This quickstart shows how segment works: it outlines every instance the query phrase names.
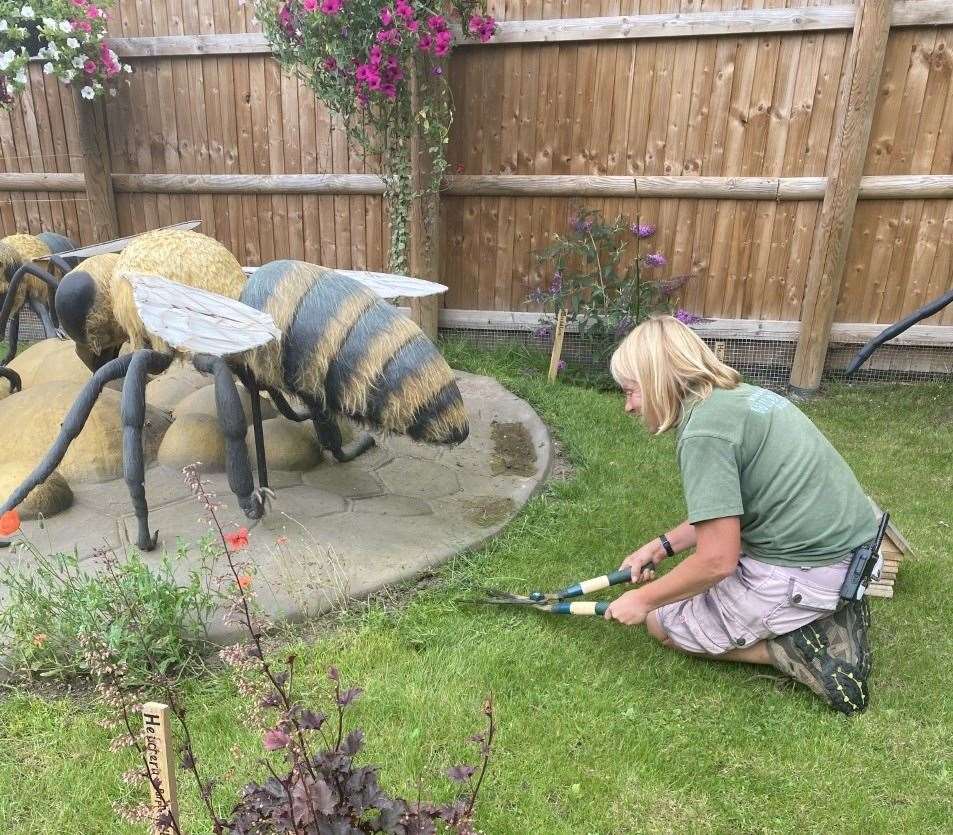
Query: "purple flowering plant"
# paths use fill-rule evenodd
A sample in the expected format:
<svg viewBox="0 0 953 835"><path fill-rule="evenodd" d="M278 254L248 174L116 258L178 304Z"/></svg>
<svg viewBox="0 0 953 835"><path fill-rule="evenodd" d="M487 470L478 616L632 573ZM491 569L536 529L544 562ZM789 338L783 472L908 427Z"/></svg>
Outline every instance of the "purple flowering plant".
<svg viewBox="0 0 953 835"><path fill-rule="evenodd" d="M496 34L497 22L486 13L486 0L444 0L428 3L418 0L255 0L255 9L273 53L285 69L303 79L330 110L342 118L349 142L367 155L380 157L391 227L390 268L396 272L405 272L410 203L414 196L411 181L411 138L419 131L433 161L427 195L436 196L447 166L446 149L454 110L444 69L451 51L461 38L487 42ZM435 200L428 210L436 212Z"/></svg>
<svg viewBox="0 0 953 835"><path fill-rule="evenodd" d="M657 228L638 219L634 223L621 216L610 222L597 210L576 207L570 216L567 233L556 236L552 245L534 254L537 260L548 267L544 282L529 294L527 301L555 314L564 309L567 313L567 320L575 322L597 360L605 359L622 339L638 324L655 313L671 313L677 308L680 320L692 315L678 307L677 300L680 291L690 279L691 275L663 276L659 274L669 265L666 256L651 245ZM533 335L540 339L547 339L552 331L552 319L547 316Z"/></svg>

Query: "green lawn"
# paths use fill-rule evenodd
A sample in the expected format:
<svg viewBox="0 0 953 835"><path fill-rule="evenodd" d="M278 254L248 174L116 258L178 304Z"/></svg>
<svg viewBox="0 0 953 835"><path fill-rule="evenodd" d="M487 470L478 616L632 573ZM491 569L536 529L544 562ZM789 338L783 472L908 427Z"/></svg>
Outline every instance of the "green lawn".
<svg viewBox="0 0 953 835"><path fill-rule="evenodd" d="M953 585L949 569L953 503L953 385L834 389L807 409L910 540L917 557L903 565L895 600L873 602L875 662L870 711L851 721L831 712L806 691L782 692L751 667L697 661L661 649L642 631L585 619L563 619L462 606L458 601L476 587L551 588L613 568L628 551L678 520L682 507L671 438L651 439L621 409L621 397L562 385L547 386L538 372L541 363L518 353L478 354L450 344L448 354L457 366L496 376L537 408L561 442L576 471L569 480L550 485L492 545L448 565L403 607L370 606L295 647L303 687L317 696L326 692L324 669L333 662L367 691L353 715L368 733L367 759L381 764L383 784L414 798L420 779L426 795L445 797L453 790L439 773L468 752L466 737L479 727L482 697L494 694L501 729L479 811L479 825L485 833L780 832L948 832L953 810ZM129 794L118 778L132 760L107 753L108 736L86 702L11 694L0 701L0 832L21 834L135 832L114 819L110 803ZM229 749L238 742L248 751L217 796L225 808L229 789L246 781L259 750L244 707L225 677L215 675L190 684L188 698L198 749L213 772L235 764ZM184 828L190 835L209 832L190 784L183 782Z"/></svg>

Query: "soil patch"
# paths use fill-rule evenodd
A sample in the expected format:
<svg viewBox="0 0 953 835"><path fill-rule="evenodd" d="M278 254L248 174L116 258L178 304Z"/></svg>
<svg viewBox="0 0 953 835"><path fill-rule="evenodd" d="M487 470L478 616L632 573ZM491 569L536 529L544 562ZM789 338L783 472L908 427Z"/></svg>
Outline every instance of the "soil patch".
<svg viewBox="0 0 953 835"><path fill-rule="evenodd" d="M533 476L536 470L536 451L529 434L523 424L514 422L500 423L494 421L491 427L491 438L493 445L493 452L491 460L491 468L494 475L509 474L524 476Z"/></svg>
<svg viewBox="0 0 953 835"><path fill-rule="evenodd" d="M514 503L511 498L488 497L478 497L462 502L465 509L464 517L469 521L481 527L491 527L503 521L511 515L515 509Z"/></svg>

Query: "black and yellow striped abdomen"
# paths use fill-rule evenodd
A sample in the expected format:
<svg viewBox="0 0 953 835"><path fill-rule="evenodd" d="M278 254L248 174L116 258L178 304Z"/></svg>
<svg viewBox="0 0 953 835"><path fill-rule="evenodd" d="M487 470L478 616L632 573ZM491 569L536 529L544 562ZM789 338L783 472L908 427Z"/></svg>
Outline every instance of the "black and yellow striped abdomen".
<svg viewBox="0 0 953 835"><path fill-rule="evenodd" d="M255 350L244 359L262 385L285 391L372 426L433 443L459 443L468 436L468 423L462 399L449 367L434 345L413 322L357 281L320 266L287 260L268 263L252 274L241 296L241 302L270 314L283 334L281 342Z"/></svg>

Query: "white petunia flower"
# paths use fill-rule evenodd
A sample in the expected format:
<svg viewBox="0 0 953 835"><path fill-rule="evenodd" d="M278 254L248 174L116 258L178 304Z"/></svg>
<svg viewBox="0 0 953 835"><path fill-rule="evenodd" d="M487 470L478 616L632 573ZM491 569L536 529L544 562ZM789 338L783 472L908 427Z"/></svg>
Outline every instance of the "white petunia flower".
<svg viewBox="0 0 953 835"><path fill-rule="evenodd" d="M95 94L93 88L89 86L84 86L81 90L81 95L84 99L91 100L95 97Z"/></svg>
<svg viewBox="0 0 953 835"><path fill-rule="evenodd" d="M28 5L23 5L20 11L20 16L24 19L35 19L35 12L33 8Z"/></svg>
<svg viewBox="0 0 953 835"><path fill-rule="evenodd" d="M123 71L127 73L131 73L132 72L132 68L130 64L127 63L123 65Z"/></svg>
<svg viewBox="0 0 953 835"><path fill-rule="evenodd" d="M76 73L72 70L68 70L63 74L62 79L64 83L68 83L72 82L75 77Z"/></svg>
<svg viewBox="0 0 953 835"><path fill-rule="evenodd" d="M55 43L51 43L47 49L47 55L54 60L58 60L60 57L60 53L58 48Z"/></svg>
<svg viewBox="0 0 953 835"><path fill-rule="evenodd" d="M109 95L114 98L117 94L117 91L114 87L109 90Z"/></svg>
<svg viewBox="0 0 953 835"><path fill-rule="evenodd" d="M43 67L43 71L45 75L51 75L54 71L54 65L50 62L46 62Z"/></svg>
<svg viewBox="0 0 953 835"><path fill-rule="evenodd" d="M64 33L70 33L72 30L72 26L71 22L67 20L59 21L58 28Z"/></svg>
<svg viewBox="0 0 953 835"><path fill-rule="evenodd" d="M85 61L84 57L77 56L72 59L72 66L77 69L81 69L84 67Z"/></svg>
<svg viewBox="0 0 953 835"><path fill-rule="evenodd" d="M16 56L13 50L9 50L0 55L0 71L6 70L14 60Z"/></svg>
<svg viewBox="0 0 953 835"><path fill-rule="evenodd" d="M2 19L0 22L0 32L4 32L9 29L9 25L7 19Z"/></svg>
<svg viewBox="0 0 953 835"><path fill-rule="evenodd" d="M80 46L80 42L74 37L70 37L72 38L68 38L66 42L68 47L71 49L78 49Z"/></svg>
<svg viewBox="0 0 953 835"><path fill-rule="evenodd" d="M15 77L16 82L21 85L25 85L27 82L27 72L25 67L21 67L21 68Z"/></svg>
<svg viewBox="0 0 953 835"><path fill-rule="evenodd" d="M46 48L40 48L37 52L35 57L39 58L43 58L47 57L48 53Z"/></svg>
<svg viewBox="0 0 953 835"><path fill-rule="evenodd" d="M48 17L43 17L43 26L47 28L56 28L56 21Z"/></svg>

